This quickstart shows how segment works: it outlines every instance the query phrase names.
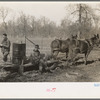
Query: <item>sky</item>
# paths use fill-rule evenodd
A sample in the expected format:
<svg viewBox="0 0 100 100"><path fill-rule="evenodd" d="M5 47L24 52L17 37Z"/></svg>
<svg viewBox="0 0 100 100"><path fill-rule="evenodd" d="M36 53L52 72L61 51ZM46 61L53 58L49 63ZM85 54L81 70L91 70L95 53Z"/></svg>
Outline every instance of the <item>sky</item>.
<svg viewBox="0 0 100 100"><path fill-rule="evenodd" d="M25 3L21 2L23 3L19 2L21 3L15 2L17 3L13 3L9 2L11 3L0 3L0 6L5 7L11 8L13 10L14 16L16 16L17 17L19 13L19 12L23 11L26 15L32 15L36 17L37 18L41 18L39 17L45 16L45 17L50 19L52 21L57 22L55 23L59 24L61 19L63 19L66 15L66 11L65 6L66 8L66 3L47 3L41 2L43 3L30 2L32 3L28 2L30 3L26 2L27 3L23 2Z"/></svg>
<svg viewBox="0 0 100 100"><path fill-rule="evenodd" d="M57 22L55 23L60 24L61 20L67 16L69 15L66 15L66 13L67 12L66 9L66 5L70 4L68 3L70 2L0 2L0 6L2 7L6 7L12 9L13 13L13 15L12 15L8 18L12 18L11 16L17 17L19 14L19 12L23 11L26 15L32 15L36 17L37 18L41 18L39 17L45 16L45 17L50 19L52 21ZM91 5L94 6L94 3Z"/></svg>

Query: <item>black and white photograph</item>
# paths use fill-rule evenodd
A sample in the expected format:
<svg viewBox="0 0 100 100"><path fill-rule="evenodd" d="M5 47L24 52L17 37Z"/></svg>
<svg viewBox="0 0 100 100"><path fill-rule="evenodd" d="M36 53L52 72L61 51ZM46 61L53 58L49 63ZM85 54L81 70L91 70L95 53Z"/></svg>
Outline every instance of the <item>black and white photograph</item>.
<svg viewBox="0 0 100 100"><path fill-rule="evenodd" d="M100 3L82 2L0 2L0 82L41 82L95 82L100 82Z"/></svg>

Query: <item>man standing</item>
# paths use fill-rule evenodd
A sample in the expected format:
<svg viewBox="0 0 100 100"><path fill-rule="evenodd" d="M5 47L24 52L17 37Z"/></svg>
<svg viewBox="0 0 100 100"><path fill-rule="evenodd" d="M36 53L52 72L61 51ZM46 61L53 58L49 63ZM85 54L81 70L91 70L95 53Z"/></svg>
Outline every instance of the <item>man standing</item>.
<svg viewBox="0 0 100 100"><path fill-rule="evenodd" d="M3 39L0 45L2 54L3 54L3 61L6 62L7 61L7 57L10 51L10 46L11 44L7 37L7 34L5 32L3 35Z"/></svg>

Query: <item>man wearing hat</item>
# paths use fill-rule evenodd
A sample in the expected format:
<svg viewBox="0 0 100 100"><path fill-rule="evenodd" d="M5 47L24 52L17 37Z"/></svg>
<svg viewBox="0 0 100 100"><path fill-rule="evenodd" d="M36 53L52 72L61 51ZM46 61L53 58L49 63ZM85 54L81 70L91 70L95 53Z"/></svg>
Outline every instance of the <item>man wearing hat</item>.
<svg viewBox="0 0 100 100"><path fill-rule="evenodd" d="M7 34L5 32L3 35L3 39L0 45L2 54L3 54L3 61L6 62L7 61L7 57L10 51L10 44L11 46L9 39L8 41Z"/></svg>
<svg viewBox="0 0 100 100"><path fill-rule="evenodd" d="M40 50L39 45L35 45L35 47L32 54L31 53L30 60L33 64L38 65L40 60L40 53L39 48Z"/></svg>
<svg viewBox="0 0 100 100"><path fill-rule="evenodd" d="M57 67L57 61L55 63L54 62L53 63L49 61L50 59L52 57L50 56L50 58L49 58L49 56L45 56L45 55L42 57L39 50L40 48L39 48L39 45L35 45L35 47L32 53L28 59L25 60L25 64L23 65L23 67L26 67L26 66L33 66L36 67L37 69L39 69L39 72L42 73L43 71L48 71L51 72L51 70L55 69ZM48 58L49 58L49 59ZM26 63L27 62L27 63ZM48 66L49 65L49 66Z"/></svg>
<svg viewBox="0 0 100 100"><path fill-rule="evenodd" d="M35 49L34 49L32 54L31 55L29 59L30 59L31 63L32 64L39 69L39 72L42 73L43 71L43 69L47 71L51 69L48 69L48 67L45 63L45 62L41 56L39 49L40 49L39 46L40 45L35 45Z"/></svg>

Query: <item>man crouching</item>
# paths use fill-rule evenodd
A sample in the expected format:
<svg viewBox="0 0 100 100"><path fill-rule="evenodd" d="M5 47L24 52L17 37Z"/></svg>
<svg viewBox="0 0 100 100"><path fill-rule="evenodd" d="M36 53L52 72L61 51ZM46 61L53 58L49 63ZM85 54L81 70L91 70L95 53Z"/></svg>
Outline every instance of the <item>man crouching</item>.
<svg viewBox="0 0 100 100"><path fill-rule="evenodd" d="M29 58L26 58L28 59L24 61L24 63L23 67L32 66L36 68L34 69L39 69L39 73L42 73L44 71L42 70L48 71L50 69L46 68L49 66L46 65L44 60L42 56L41 58L41 54L39 50L39 48L40 50L39 45L35 45L35 47L32 53Z"/></svg>
<svg viewBox="0 0 100 100"><path fill-rule="evenodd" d="M40 74L44 72L44 71L47 72L53 72L50 70L54 70L57 66L58 64L58 61L53 60L51 56L45 56L45 54L42 58L41 54L42 55L39 50L39 48L40 50L39 45L35 45L35 48L29 58L25 61L23 62L25 62L23 66L24 67L31 66L37 68L35 69L39 69L39 72ZM27 62L28 60L28 64Z"/></svg>
<svg viewBox="0 0 100 100"><path fill-rule="evenodd" d="M29 58L31 63L34 67L38 67L39 69L40 72L41 70L40 66L41 64L41 57L39 49L40 49L39 46L40 45L35 45L35 47L32 54L31 54Z"/></svg>

